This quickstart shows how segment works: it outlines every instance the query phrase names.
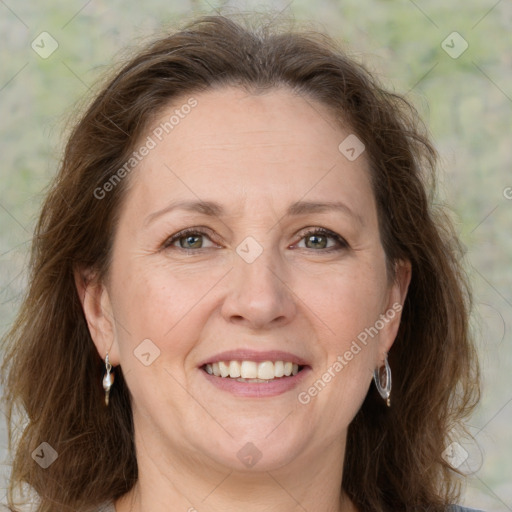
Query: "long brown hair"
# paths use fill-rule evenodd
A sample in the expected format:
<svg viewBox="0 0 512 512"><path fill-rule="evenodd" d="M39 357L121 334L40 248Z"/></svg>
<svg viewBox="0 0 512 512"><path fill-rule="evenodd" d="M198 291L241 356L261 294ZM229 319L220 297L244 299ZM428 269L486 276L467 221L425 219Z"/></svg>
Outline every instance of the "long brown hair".
<svg viewBox="0 0 512 512"><path fill-rule="evenodd" d="M442 510L458 496L457 476L443 457L449 434L467 416L479 398L479 372L469 328L471 293L461 262L462 252L448 216L434 202L436 154L414 108L402 97L386 91L371 74L327 36L313 32L279 28L277 23L246 24L226 16L205 16L145 47L107 82L78 121L69 138L61 166L43 206L33 240L28 291L17 320L5 339L7 351L3 368L9 420L20 414L24 422L15 454L9 492L10 509L15 511L14 492L22 483L31 486L39 496L39 511L84 511L129 492L138 478L129 392L119 370L110 398L110 406L105 409L101 384L104 367L89 334L74 280L76 268L91 268L106 276L117 217L129 177L121 181L99 200L96 192L123 167L153 119L171 100L215 87L235 85L252 92L284 86L328 107L334 123L346 125L365 144L378 211L381 239L389 264L391 280L395 261L408 259L412 265L412 277L397 338L389 354L393 377L393 405L388 409L372 387L349 429L342 485L360 511L395 511ZM36 464L30 454L45 441L59 454L46 470Z"/></svg>

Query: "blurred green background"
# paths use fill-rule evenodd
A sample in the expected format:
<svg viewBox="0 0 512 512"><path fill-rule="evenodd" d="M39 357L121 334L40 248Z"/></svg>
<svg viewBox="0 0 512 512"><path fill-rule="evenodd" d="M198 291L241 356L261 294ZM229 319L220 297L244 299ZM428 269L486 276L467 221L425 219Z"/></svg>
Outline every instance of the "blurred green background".
<svg viewBox="0 0 512 512"><path fill-rule="evenodd" d="M145 0L77 1L49 0L42 3L10 0L0 0L0 62L1 165L0 172L0 333L5 332L16 314L26 283L24 267L39 206L51 176L55 173L65 139L65 124L75 110L75 105L118 57L147 39L155 32L174 26L199 13L212 13L221 6L224 12L271 11L286 17L294 16L298 24L328 32L340 40L390 88L405 95L416 105L428 125L441 156L439 200L445 201L452 210L460 236L467 249L467 262L476 295L473 322L479 345L484 381L482 402L469 424L476 442L459 442L469 457L459 468L470 473L465 494L465 505L496 511L512 511L512 332L512 171L511 115L512 111L512 2L508 0L451 1L439 0L331 0L276 2L222 2ZM6 436L3 424L0 437L2 458L6 456ZM48 56L53 44L58 48Z"/></svg>

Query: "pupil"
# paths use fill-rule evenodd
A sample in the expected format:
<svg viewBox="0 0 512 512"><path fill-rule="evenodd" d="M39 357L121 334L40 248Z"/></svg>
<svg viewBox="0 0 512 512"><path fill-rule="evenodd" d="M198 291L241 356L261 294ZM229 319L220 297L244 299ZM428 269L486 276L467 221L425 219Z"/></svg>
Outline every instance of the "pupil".
<svg viewBox="0 0 512 512"><path fill-rule="evenodd" d="M324 236L311 235L308 240L314 244L319 242L325 242L325 238ZM321 248L325 246L325 243L324 244L320 244Z"/></svg>
<svg viewBox="0 0 512 512"><path fill-rule="evenodd" d="M185 242L188 246L189 244L192 246L197 246L199 238L198 236L193 236L191 235L185 238ZM195 238L197 240L195 244L194 243Z"/></svg>

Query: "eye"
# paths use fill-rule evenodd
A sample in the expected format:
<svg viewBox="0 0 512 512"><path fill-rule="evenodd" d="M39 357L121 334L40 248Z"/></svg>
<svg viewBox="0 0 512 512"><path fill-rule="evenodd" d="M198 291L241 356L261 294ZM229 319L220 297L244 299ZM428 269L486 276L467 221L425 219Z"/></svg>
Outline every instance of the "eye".
<svg viewBox="0 0 512 512"><path fill-rule="evenodd" d="M189 229L183 230L173 235L164 242L163 247L164 248L174 247L180 249L187 250L202 249L214 246L212 245L205 247L203 241L204 237L210 239L210 234L207 230L195 229Z"/></svg>
<svg viewBox="0 0 512 512"><path fill-rule="evenodd" d="M328 252L350 248L349 247L348 243L340 236L332 231L321 228L315 228L302 234L301 242L305 240L305 246L296 245L296 247L317 250L322 250L322 252Z"/></svg>
<svg viewBox="0 0 512 512"><path fill-rule="evenodd" d="M180 249L186 251L192 251L210 248L215 246L211 239L212 235L209 229L205 228L189 228L179 232L166 239L162 246L163 249L172 248ZM349 244L339 235L331 231L324 228L314 228L302 234L300 242L295 247L315 250L323 252L330 252L349 248ZM204 246L205 239L210 241L210 245ZM301 246L300 244L304 239L305 245Z"/></svg>

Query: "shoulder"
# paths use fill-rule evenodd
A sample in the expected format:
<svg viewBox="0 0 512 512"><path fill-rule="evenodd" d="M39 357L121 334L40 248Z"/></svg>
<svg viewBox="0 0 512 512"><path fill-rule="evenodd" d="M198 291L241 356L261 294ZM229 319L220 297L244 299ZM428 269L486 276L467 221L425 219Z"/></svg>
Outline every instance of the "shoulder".
<svg viewBox="0 0 512 512"><path fill-rule="evenodd" d="M457 505L453 505L449 507L447 512L483 512L482 510L478 509L464 507Z"/></svg>

